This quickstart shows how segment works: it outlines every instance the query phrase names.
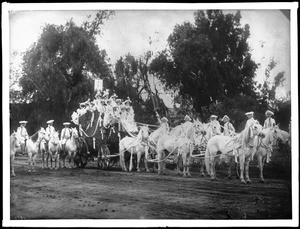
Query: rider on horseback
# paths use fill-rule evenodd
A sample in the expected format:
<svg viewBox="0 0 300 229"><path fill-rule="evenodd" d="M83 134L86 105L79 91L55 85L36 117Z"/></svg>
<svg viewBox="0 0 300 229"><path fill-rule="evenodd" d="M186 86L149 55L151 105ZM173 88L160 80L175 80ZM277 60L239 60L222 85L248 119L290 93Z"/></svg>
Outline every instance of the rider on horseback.
<svg viewBox="0 0 300 229"><path fill-rule="evenodd" d="M46 133L48 136L50 140L51 138L55 132L55 127L54 129L53 124L54 120L50 120L46 122L48 125L46 129ZM47 142L45 141L44 140L45 148L46 149L48 150L49 146Z"/></svg>
<svg viewBox="0 0 300 229"><path fill-rule="evenodd" d="M276 124L275 120L272 118L270 117L275 114L271 111L269 110L268 109L265 113L266 117L267 117L265 121L264 120L264 124L263 128L266 129L273 129Z"/></svg>
<svg viewBox="0 0 300 229"><path fill-rule="evenodd" d="M218 120L217 119L218 116L214 115L211 115L210 118L210 123L207 125L212 127L214 126L220 130L221 125L220 124ZM216 134L215 130L214 129L212 132L212 137L216 135L217 135L217 133L221 132L219 131L218 130Z"/></svg>
<svg viewBox="0 0 300 229"><path fill-rule="evenodd" d="M246 115L248 119L245 126L245 129L249 127L250 127L250 136L252 140L250 142L249 140L249 145L253 147L254 146L253 139L253 133L252 126L255 124L259 124L259 122L253 118L254 112L253 111L245 113L245 115Z"/></svg>
<svg viewBox="0 0 300 229"><path fill-rule="evenodd" d="M68 139L70 139L71 135L71 131L69 127L70 123L69 122L66 122L62 124L66 127L64 129L63 127L61 134L61 138L62 150L65 151L65 145Z"/></svg>
<svg viewBox="0 0 300 229"><path fill-rule="evenodd" d="M232 124L229 120L230 120L228 116L226 114L222 119L222 120L224 123L224 132L223 132L225 136L235 136L235 129Z"/></svg>
<svg viewBox="0 0 300 229"><path fill-rule="evenodd" d="M17 128L17 132L19 135L21 139L21 151L24 156L25 152L26 141L29 137L26 129L25 126L27 123L27 121L20 121L19 123L21 124L20 127Z"/></svg>
<svg viewBox="0 0 300 229"><path fill-rule="evenodd" d="M168 123L168 119L165 117L164 116L161 120L159 115L156 111L156 116L160 125L161 129L162 129L162 133L164 134L169 132L170 130L169 124Z"/></svg>

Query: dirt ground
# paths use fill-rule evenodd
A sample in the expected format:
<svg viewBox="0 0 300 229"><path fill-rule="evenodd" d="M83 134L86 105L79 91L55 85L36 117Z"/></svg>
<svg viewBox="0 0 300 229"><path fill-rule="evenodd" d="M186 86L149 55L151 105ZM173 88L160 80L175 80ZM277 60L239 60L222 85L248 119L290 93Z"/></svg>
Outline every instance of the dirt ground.
<svg viewBox="0 0 300 229"><path fill-rule="evenodd" d="M241 185L239 180L227 178L225 166L217 166L218 181L211 181L209 177L201 177L199 171L199 165L195 162L192 167L192 178L184 178L173 171L170 164L167 175L159 175L153 172L122 172L118 164L108 170L98 170L96 162L89 162L84 170L78 168L53 170L47 169L41 170L41 160L37 159L36 172L31 174L27 173L27 159L23 156L17 156L15 163L16 177L11 177L10 206L11 220L38 219L292 219L291 181L289 169L279 169L270 165L265 167L265 177L266 183L259 183L258 176L258 168L253 164L250 169L250 174L253 184Z"/></svg>

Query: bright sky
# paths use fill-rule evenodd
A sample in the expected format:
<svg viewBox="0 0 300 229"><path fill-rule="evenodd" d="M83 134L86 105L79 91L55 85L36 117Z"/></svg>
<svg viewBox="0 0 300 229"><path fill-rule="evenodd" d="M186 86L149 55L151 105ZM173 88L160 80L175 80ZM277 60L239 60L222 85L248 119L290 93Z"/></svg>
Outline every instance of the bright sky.
<svg viewBox="0 0 300 229"><path fill-rule="evenodd" d="M194 10L116 10L114 15L102 26L102 36L98 37L97 42L101 49L105 49L113 65L119 57L129 53L137 57L144 54L148 50L156 52L164 49L167 44L167 39L176 24L181 24L185 21L194 22ZM285 96L286 90L290 90L290 21L278 10L241 10L242 18L242 25L249 24L251 35L249 42L254 60L261 64L257 72L257 81L261 83L265 76L264 72L272 57L277 62L277 66L270 74L274 77L279 71L284 71L286 78L283 88L277 92L279 96ZM25 52L33 42L37 40L42 31L43 26L47 23L59 25L65 24L71 17L78 26L85 20L87 15L94 15L96 11L88 11L84 10L78 11L55 10L49 11L30 11L11 11L9 20L10 32L10 52L17 51L18 53ZM224 10L224 13L235 13L237 10ZM153 43L149 46L149 37L152 38ZM168 104L171 102L169 97Z"/></svg>

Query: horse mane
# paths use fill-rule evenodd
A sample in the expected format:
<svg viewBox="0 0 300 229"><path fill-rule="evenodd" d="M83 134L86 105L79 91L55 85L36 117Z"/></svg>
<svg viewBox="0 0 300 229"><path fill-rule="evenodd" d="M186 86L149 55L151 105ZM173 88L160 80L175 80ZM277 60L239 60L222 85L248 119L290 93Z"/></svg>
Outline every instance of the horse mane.
<svg viewBox="0 0 300 229"><path fill-rule="evenodd" d="M250 127L248 127L243 131L242 138L242 143L243 147L247 145L249 142L251 137L250 136Z"/></svg>

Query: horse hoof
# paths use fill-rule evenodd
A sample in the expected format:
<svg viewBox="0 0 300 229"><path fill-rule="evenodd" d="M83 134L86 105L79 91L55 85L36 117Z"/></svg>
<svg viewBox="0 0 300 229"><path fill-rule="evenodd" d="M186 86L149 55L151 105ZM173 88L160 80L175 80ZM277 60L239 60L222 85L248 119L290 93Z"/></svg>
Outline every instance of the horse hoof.
<svg viewBox="0 0 300 229"><path fill-rule="evenodd" d="M264 179L260 179L259 182L261 183L265 183Z"/></svg>
<svg viewBox="0 0 300 229"><path fill-rule="evenodd" d="M253 182L251 180L247 180L246 182L247 184L251 184Z"/></svg>
<svg viewBox="0 0 300 229"><path fill-rule="evenodd" d="M183 177L186 178L188 176L185 174L183 174Z"/></svg>
<svg viewBox="0 0 300 229"><path fill-rule="evenodd" d="M186 175L190 178L192 177L191 174Z"/></svg>
<svg viewBox="0 0 300 229"><path fill-rule="evenodd" d="M13 177L17 176L13 173L12 176Z"/></svg>
<svg viewBox="0 0 300 229"><path fill-rule="evenodd" d="M245 180L241 180L241 184L247 184Z"/></svg>
<svg viewBox="0 0 300 229"><path fill-rule="evenodd" d="M146 172L149 173L151 172L147 169Z"/></svg>
<svg viewBox="0 0 300 229"><path fill-rule="evenodd" d="M203 173L200 174L201 177L205 177L205 174Z"/></svg>
<svg viewBox="0 0 300 229"><path fill-rule="evenodd" d="M142 172L140 171L142 170L137 170L138 173Z"/></svg>
<svg viewBox="0 0 300 229"><path fill-rule="evenodd" d="M159 171L158 174L159 175L163 175L163 172Z"/></svg>
<svg viewBox="0 0 300 229"><path fill-rule="evenodd" d="M211 181L216 181L216 178L211 178Z"/></svg>

